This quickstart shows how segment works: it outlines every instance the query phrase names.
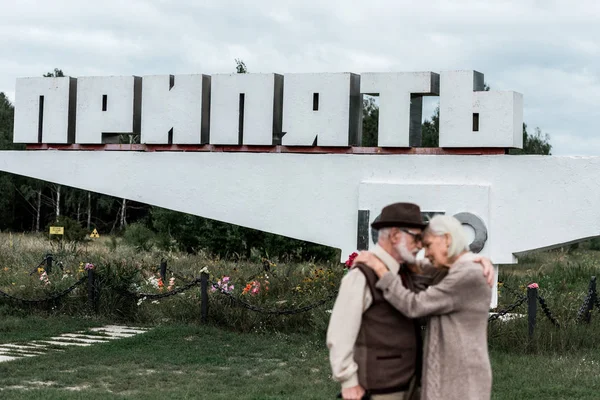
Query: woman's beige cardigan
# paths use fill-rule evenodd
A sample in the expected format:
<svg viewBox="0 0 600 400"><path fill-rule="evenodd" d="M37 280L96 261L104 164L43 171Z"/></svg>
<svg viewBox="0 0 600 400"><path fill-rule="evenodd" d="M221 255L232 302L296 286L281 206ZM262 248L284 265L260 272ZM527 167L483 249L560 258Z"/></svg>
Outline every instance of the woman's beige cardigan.
<svg viewBox="0 0 600 400"><path fill-rule="evenodd" d="M491 398L492 373L488 354L487 333L489 310L491 299L491 289L482 273L481 266L473 261L474 254L466 253L451 266L446 277L439 283L419 293L413 293L404 287L399 276L388 273L381 277L376 286L383 291L386 299L396 308L409 317L416 318L430 315L425 341L422 388L422 400L456 399L461 400L482 400Z"/></svg>

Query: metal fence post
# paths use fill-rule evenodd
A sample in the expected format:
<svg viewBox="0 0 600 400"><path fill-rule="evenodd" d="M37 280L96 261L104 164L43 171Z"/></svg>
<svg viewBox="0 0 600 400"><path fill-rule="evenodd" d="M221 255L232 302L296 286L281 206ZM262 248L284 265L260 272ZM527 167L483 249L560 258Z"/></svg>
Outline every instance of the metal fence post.
<svg viewBox="0 0 600 400"><path fill-rule="evenodd" d="M162 259L160 265L160 275L163 282L167 281L166 280L167 262L165 259Z"/></svg>
<svg viewBox="0 0 600 400"><path fill-rule="evenodd" d="M584 320L587 324L591 322L591 316L593 308L597 298L596 287L596 276L592 276L590 281L588 293L589 299L585 312L584 316Z"/></svg>
<svg viewBox="0 0 600 400"><path fill-rule="evenodd" d="M88 280L87 284L88 294L88 305L91 312L96 312L96 304L95 281L95 277L94 270L92 269L88 269Z"/></svg>
<svg viewBox="0 0 600 400"><path fill-rule="evenodd" d="M207 319L208 309L208 281L209 275L203 271L201 274L201 319L202 323L206 323Z"/></svg>
<svg viewBox="0 0 600 400"><path fill-rule="evenodd" d="M52 272L52 268L53 258L52 254L48 253L46 256L46 265L45 269L47 273L48 274L50 274Z"/></svg>
<svg viewBox="0 0 600 400"><path fill-rule="evenodd" d="M532 285L527 287L528 311L528 328L529 338L533 337L536 321L537 310L537 306L538 288Z"/></svg>

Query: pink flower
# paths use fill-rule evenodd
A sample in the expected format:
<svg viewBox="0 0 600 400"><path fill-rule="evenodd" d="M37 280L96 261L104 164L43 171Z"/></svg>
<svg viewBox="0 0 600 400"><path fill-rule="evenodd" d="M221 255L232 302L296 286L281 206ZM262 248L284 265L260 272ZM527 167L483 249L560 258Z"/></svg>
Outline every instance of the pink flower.
<svg viewBox="0 0 600 400"><path fill-rule="evenodd" d="M230 287L230 291L233 291L234 289L234 285L230 285L229 289Z"/></svg>
<svg viewBox="0 0 600 400"><path fill-rule="evenodd" d="M538 289L539 287L540 286L536 283L531 283L533 284L528 285L528 288L533 289Z"/></svg>
<svg viewBox="0 0 600 400"><path fill-rule="evenodd" d="M90 270L94 269L94 265L90 263L86 263L85 268L85 270Z"/></svg>
<svg viewBox="0 0 600 400"><path fill-rule="evenodd" d="M227 276L224 276L226 277L222 277L224 278L222 279L225 284L227 282L231 279Z"/></svg>

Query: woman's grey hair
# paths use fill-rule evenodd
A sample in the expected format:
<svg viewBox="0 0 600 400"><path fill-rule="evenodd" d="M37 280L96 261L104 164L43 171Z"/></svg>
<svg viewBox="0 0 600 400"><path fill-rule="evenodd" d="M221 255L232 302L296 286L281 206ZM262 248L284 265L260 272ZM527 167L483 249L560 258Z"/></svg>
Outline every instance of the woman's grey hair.
<svg viewBox="0 0 600 400"><path fill-rule="evenodd" d="M448 249L448 258L451 259L455 258L463 252L469 250L469 245L466 233L460 221L454 217L446 215L435 215L429 222L428 226L424 232L424 236L426 235L441 236L447 234L451 237L451 243Z"/></svg>

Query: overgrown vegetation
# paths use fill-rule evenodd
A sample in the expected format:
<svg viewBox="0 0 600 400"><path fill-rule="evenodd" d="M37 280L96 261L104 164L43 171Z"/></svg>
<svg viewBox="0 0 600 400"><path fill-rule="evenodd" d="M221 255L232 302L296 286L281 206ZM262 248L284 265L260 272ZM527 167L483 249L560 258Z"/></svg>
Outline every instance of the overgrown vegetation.
<svg viewBox="0 0 600 400"><path fill-rule="evenodd" d="M344 271L339 263L285 262L254 257L250 260L227 260L182 252L144 251L128 245L123 238L105 237L72 250L68 245L61 249L45 236L0 234L0 289L27 298L43 296L69 286L85 273L86 263L93 263L102 283L99 314L89 314L85 285L60 302L41 307L23 307L0 298L0 329L3 343L36 339L111 322L154 326L150 333L123 340L0 364L0 388L3 399L47 398L52 399L128 397L133 398L274 398L333 398L339 389L331 379L324 337L332 301L307 313L295 315L269 315L240 308L219 292L209 292L209 326L200 326L200 298L198 288L161 300L140 300L120 295L119 290L165 294L171 284L168 278L159 289L158 268L161 259L167 259L170 269L187 280L197 276L205 266L222 288L250 304L267 309L297 308L334 294ZM595 310L590 324L580 324L574 319L586 293L590 277L600 272L597 264L600 254L588 244L521 257L519 265L500 267L500 308L511 304L533 282L540 284L540 292L561 324L560 328L551 325L539 309L535 337L528 339L526 318L490 323L489 340L494 377L493 399L596 398L600 385L597 378L599 365L600 312ZM51 284L47 286L39 279L40 273L29 274L49 250L64 263L64 272L58 267L49 277ZM297 379L298 373L310 378L311 386ZM179 286L182 280L176 276L174 286ZM526 314L523 306L515 312Z"/></svg>
<svg viewBox="0 0 600 400"><path fill-rule="evenodd" d="M182 252L165 252L146 248L146 232L128 239L103 238L72 251L69 246L61 248L42 236L0 234L0 265L4 266L0 271L0 289L20 298L44 298L68 288L87 274L86 265L92 264L99 281L99 316L109 319L139 323L180 322L198 321L200 317L200 290L197 286L177 295L159 300L136 299L126 293L162 294L179 288L199 276L203 268L209 271L212 280L236 297L252 305L271 310L296 309L333 296L344 271L340 263L292 262L275 258L269 260L253 254L249 259L242 258L234 260ZM210 322L244 331L324 331L328 318L327 310L334 300L309 312L293 315L267 315L240 308L218 290L210 292ZM37 308L53 314L88 315L87 288L82 285L66 298ZM43 277L44 271L35 268L49 251L54 256L53 272ZM160 281L159 266L163 259L167 262L169 271L164 282Z"/></svg>
<svg viewBox="0 0 600 400"><path fill-rule="evenodd" d="M144 250L145 236L130 246L125 238L105 238L80 246L75 252L68 246L61 248L43 236L2 234L0 238L0 289L22 298L42 298L69 287L87 274L86 264L93 264L100 284L99 316L103 319L141 324L186 323L200 320L200 288L196 286L180 294L162 299L139 299L125 294L130 293L160 294L175 290L199 276L205 267L212 280L234 297L263 310L293 310L327 299L324 305L296 315L276 315L248 310L217 290L209 291L209 323L245 332L325 332L334 295L345 270L339 262L294 261L264 258L257 254L233 260L210 256L204 253L166 252L153 247L148 251ZM560 328L553 327L539 307L536 333L533 341L528 339L526 318L506 322L497 321L490 324L490 348L506 351L549 353L592 348L597 345L600 329L600 312L594 310L591 324L582 324L575 319L587 293L590 277L600 275L597 263L600 253L589 249L594 243L588 243L576 249L567 248L521 257L520 263L514 266L504 266L500 268L499 309L507 307L526 293L526 286L534 282L540 284L539 294L544 297L551 311L561 324ZM24 310L52 315L89 316L86 285L82 285L62 301ZM40 278L43 272L34 269L49 251L55 256L54 271L48 277L50 284ZM165 282L159 280L159 265L163 259L169 268ZM526 305L522 305L515 313L526 314ZM0 304L12 305L2 298ZM64 271L57 265L59 261L63 263Z"/></svg>

